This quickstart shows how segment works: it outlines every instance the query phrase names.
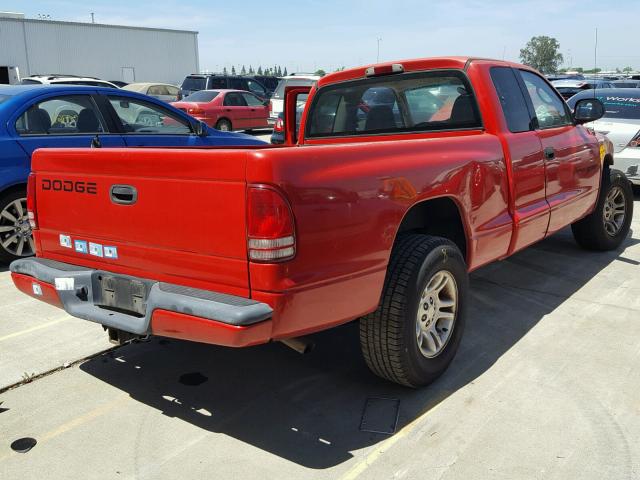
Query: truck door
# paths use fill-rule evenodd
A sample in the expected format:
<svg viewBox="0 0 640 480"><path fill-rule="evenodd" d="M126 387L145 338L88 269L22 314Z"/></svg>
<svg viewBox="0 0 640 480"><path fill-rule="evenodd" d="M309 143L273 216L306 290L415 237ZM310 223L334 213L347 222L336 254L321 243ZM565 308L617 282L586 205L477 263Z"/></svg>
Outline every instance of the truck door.
<svg viewBox="0 0 640 480"><path fill-rule="evenodd" d="M536 133L541 142L545 165L546 198L550 208L550 217L547 235L551 234L568 225L588 212L597 199L601 175L601 165L597 138L581 126L575 125L570 111L566 104L553 88L541 76L526 70L519 70L520 81L527 94L527 100L534 113L536 121Z"/></svg>
<svg viewBox="0 0 640 480"><path fill-rule="evenodd" d="M504 119L501 137L507 161L511 166L512 178L511 183L512 213L514 220L514 228L509 253L519 250L543 238L546 233L550 216L545 189L545 168L541 141L535 129L531 114L514 70L508 67L491 67L490 73L501 107Z"/></svg>

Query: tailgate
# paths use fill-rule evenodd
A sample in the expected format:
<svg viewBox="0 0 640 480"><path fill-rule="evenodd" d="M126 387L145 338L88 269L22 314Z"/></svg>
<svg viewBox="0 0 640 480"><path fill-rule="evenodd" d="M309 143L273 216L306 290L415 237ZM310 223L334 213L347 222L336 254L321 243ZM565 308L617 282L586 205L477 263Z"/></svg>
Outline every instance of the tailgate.
<svg viewBox="0 0 640 480"><path fill-rule="evenodd" d="M245 179L247 149L103 149L53 149L36 151L31 166L35 174L38 226L35 236L39 256L74 264L163 281L247 296L249 292L246 246Z"/></svg>

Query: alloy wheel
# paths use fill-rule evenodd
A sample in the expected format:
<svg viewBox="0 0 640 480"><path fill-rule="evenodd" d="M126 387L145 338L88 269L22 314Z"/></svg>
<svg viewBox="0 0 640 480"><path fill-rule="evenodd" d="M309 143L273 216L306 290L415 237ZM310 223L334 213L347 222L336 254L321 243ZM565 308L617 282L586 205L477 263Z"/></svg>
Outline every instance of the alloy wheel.
<svg viewBox="0 0 640 480"><path fill-rule="evenodd" d="M26 198L19 198L6 205L0 212L0 244L5 251L14 256L19 257L25 257L35 254L35 245L33 240L32 233L27 214L26 202Z"/></svg>

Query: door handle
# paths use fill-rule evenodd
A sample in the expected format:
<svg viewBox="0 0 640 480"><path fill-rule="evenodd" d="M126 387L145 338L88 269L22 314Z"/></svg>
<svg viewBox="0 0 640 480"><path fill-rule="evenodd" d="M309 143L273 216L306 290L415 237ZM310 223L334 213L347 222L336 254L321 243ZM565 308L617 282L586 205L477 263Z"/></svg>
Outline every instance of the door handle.
<svg viewBox="0 0 640 480"><path fill-rule="evenodd" d="M233 110L230 109L226 109L227 112L231 112Z"/></svg>
<svg viewBox="0 0 640 480"><path fill-rule="evenodd" d="M110 189L110 198L113 203L124 205L130 205L136 203L138 196L136 188L132 186L128 185L112 185Z"/></svg>
<svg viewBox="0 0 640 480"><path fill-rule="evenodd" d="M544 150L544 153L545 159L550 160L554 159L555 157L555 152L554 148L550 147L546 147Z"/></svg>

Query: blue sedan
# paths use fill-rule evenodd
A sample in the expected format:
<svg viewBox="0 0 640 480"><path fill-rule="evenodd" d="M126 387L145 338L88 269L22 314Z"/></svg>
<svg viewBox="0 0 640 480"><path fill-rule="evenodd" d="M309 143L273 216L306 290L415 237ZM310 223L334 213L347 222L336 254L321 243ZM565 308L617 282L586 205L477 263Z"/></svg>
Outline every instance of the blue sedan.
<svg viewBox="0 0 640 480"><path fill-rule="evenodd" d="M133 92L100 87L23 85L25 86L0 86L0 263L35 253L26 211L26 185L32 153L39 148L82 147L158 147L163 146L182 147L263 145L264 142L244 134L217 131L189 116L184 112L151 97Z"/></svg>

